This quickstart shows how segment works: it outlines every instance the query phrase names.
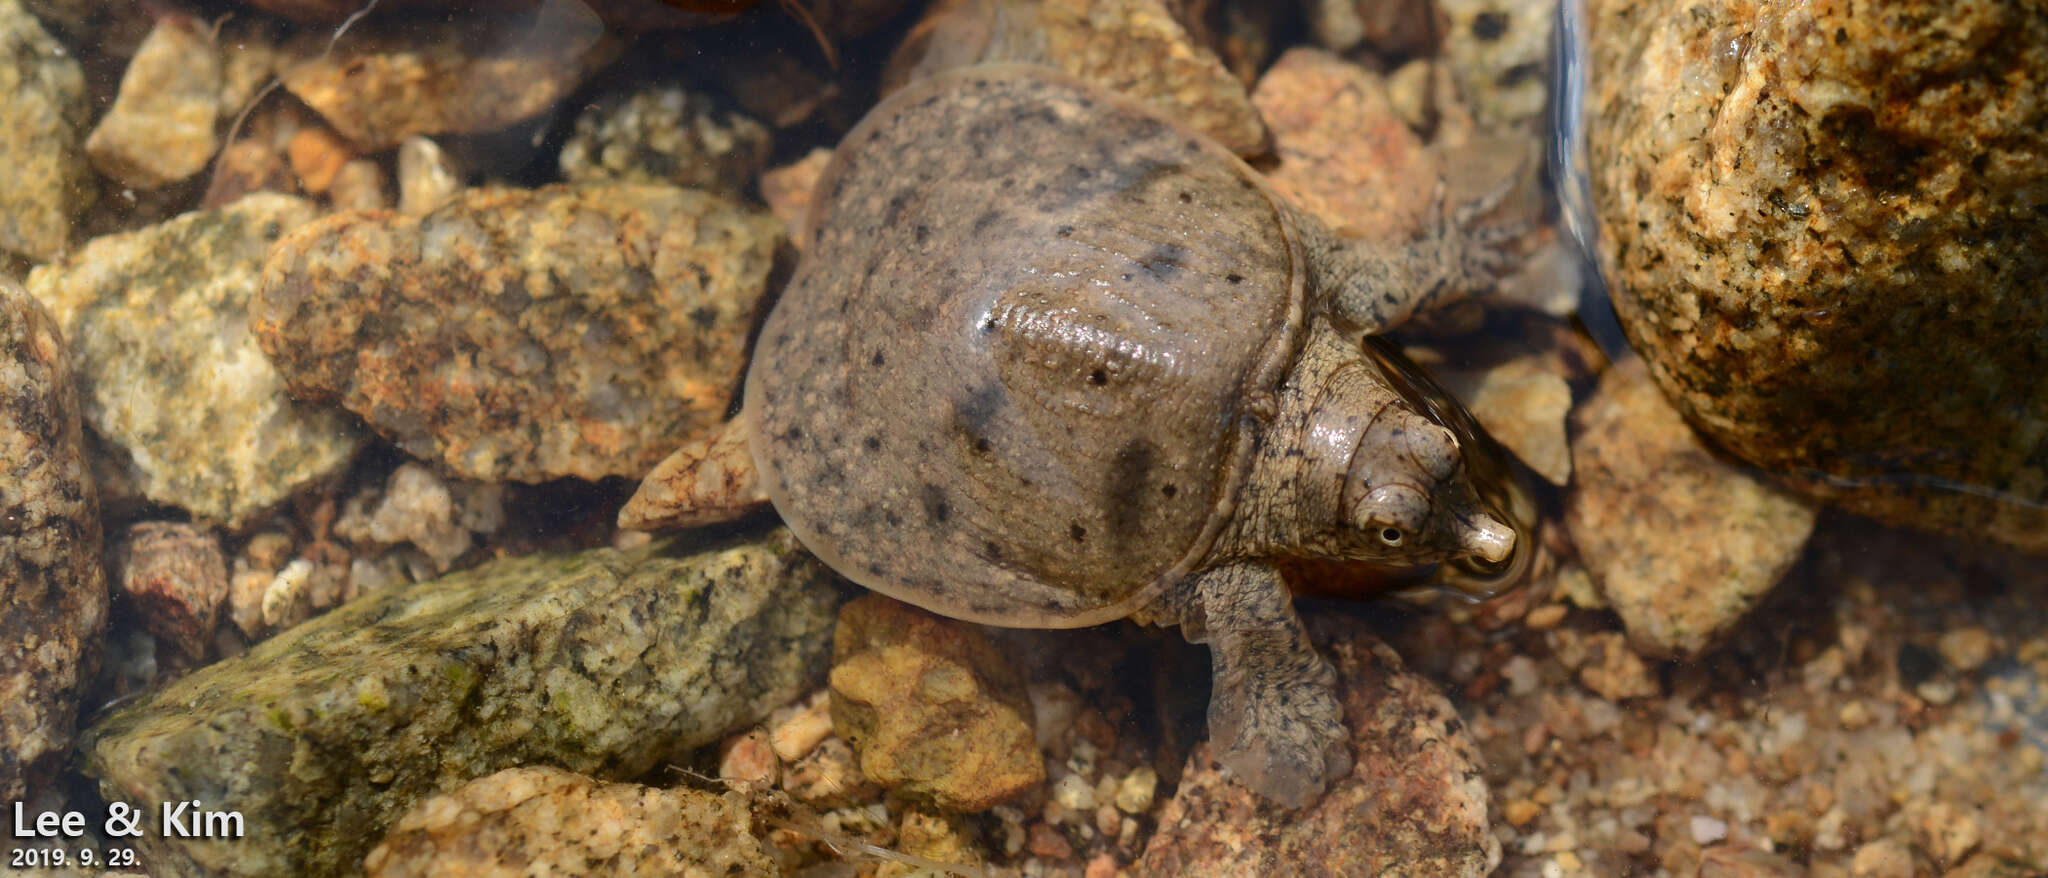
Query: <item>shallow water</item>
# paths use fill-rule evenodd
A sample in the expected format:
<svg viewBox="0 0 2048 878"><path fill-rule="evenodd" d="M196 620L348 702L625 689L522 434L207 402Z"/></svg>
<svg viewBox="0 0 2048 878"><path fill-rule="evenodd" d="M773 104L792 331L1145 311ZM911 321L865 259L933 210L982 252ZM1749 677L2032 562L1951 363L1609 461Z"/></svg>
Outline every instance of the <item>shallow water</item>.
<svg viewBox="0 0 2048 878"><path fill-rule="evenodd" d="M2029 522L2041 482L2023 441L2037 382L2022 355L1981 356L1929 403L1876 395L1794 443L1832 455L1870 417L1962 427L1846 459L1907 462L1894 471L1784 464L1711 401L1782 386L1798 369L1687 377L1687 356L1632 351L1679 318L1608 297L1711 276L1673 255L1668 276L1612 253L1615 166L1642 158L1599 117L1602 29L1616 3L1413 3L1346 17L1344 3L890 2L682 3L552 0L509 11L452 3L286 1L149 4L0 0L0 152L24 170L0 208L0 693L0 781L12 868L35 874L410 874L433 865L551 863L563 874L931 874L937 863L987 875L1335 874L1999 876L2048 872L2048 566ZM865 594L808 555L763 502L738 396L763 315L832 247L830 149L897 84L979 60L1047 65L1151 107L1168 131L1245 156L1216 165L1381 257L1446 227L1475 242L1449 283L1483 274L1482 289L1362 342L1357 362L1458 438L1459 475L1519 537L1506 563L1370 564L1329 543L1244 551L1290 589L1328 683L1316 684L1353 766L1299 811L1258 795L1209 721L1281 664L1228 665L1233 616L1168 580L1142 622L1205 621L1186 633L1125 620L1075 630L993 629ZM1987 146L1983 167L1869 170L1864 202L1810 169L1787 171L1774 213L1721 219L1750 165L1662 163L1629 197L1680 205L1678 242L1820 217L1855 251L1877 234L1859 219L1941 180L2009 182L1990 243L1962 235L1930 291L1970 264L2031 265L2041 174ZM1725 301L1763 302L1809 254L1785 244L1689 316L1760 363L1849 320L1924 321L1959 350L2037 316L2038 280L1956 298L1965 325L1818 298L1781 324L1716 316ZM1107 359L994 438L863 435L867 450L927 440L915 462L1035 437L1125 472L1119 450L1074 442L1097 421L1174 410L1162 383L1100 397L1125 376ZM1736 55L1697 56L1676 23L1643 39L1699 95L1740 101L1764 70L1795 70L1797 8L1751 24L1720 6L1682 13L1742 36ZM1192 572L1219 565L1208 546L1249 546L1230 514L1284 516L1344 487L1279 492L1217 465L1218 503L1192 527L1144 533ZM1044 497L970 508L879 486L934 528L1000 535L1003 520L1098 540L1172 504L1103 494L1098 519L1038 527L1058 506ZM1065 326L1175 340L1190 370L1230 352L1103 283L1043 307ZM1132 223L1045 258L1051 282L1115 278L1110 232L1181 247L1218 236ZM1246 450L1307 437L1271 429L1278 378L1226 399L1218 431ZM943 180L888 205L871 263L913 259L932 230L897 228ZM1066 570L1067 540L1002 553L976 537L1002 570ZM1830 43L1905 53L1950 31L1893 26ZM1120 160L1116 143L1034 150L1050 168ZM1986 387L2010 403L1976 429L1951 404ZM852 313L848 345L927 329ZM1272 233L1305 273L1316 237L1275 218ZM1875 340L1866 357L1878 387L1914 378ZM1959 34L2017 10L1990 2L1957 13ZM1789 122L1728 140L1773 156ZM992 277L949 265L926 268L934 288ZM990 267L1037 253L1027 241L971 256ZM42 813L79 813L83 832L36 831ZM1001 375L1089 351L1022 353ZM106 819L131 806L150 816L137 836ZM993 208L1034 207L1063 195L1035 190ZM989 617L1018 597L961 597ZM1910 489L1873 501L1856 490L1893 481ZM1306 320L1329 320L1306 280ZM1819 268L1801 294L1837 290ZM180 801L197 822L158 822ZM1274 719L1266 741L1306 728ZM929 387L935 411L961 388Z"/></svg>

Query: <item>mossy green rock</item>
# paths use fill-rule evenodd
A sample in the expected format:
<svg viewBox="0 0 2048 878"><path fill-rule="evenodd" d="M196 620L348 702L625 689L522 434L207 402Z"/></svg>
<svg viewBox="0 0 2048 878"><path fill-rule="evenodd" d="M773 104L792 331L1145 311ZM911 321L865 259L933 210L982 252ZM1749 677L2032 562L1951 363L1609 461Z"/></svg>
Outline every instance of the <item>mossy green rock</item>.
<svg viewBox="0 0 2048 878"><path fill-rule="evenodd" d="M414 802L508 767L543 763L606 779L634 778L763 715L820 681L840 592L831 573L779 530L709 545L668 541L629 551L607 549L505 560L445 578L367 597L280 635L240 657L203 669L99 721L86 735L87 767L107 799L147 809L150 833L137 841L156 875L354 875L371 847ZM247 821L243 838L222 840L164 839L155 830L157 803L198 799L207 810L238 810Z"/></svg>

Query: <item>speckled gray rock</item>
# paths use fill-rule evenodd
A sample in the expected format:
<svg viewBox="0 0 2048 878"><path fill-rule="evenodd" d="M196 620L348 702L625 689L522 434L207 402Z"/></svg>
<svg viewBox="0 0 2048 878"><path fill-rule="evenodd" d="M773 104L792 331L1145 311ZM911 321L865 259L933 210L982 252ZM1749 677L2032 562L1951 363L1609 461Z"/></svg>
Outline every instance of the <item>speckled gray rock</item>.
<svg viewBox="0 0 2048 878"><path fill-rule="evenodd" d="M10 251L43 261L56 257L66 246L72 221L91 201L91 173L80 146L90 119L82 70L68 52L15 0L0 0L0 96L0 167L6 168L8 182L0 188L0 251Z"/></svg>
<svg viewBox="0 0 2048 878"><path fill-rule="evenodd" d="M555 768L538 766L506 770L472 782L453 793L427 799L405 815L393 830L365 859L365 871L375 878L538 875L623 876L672 876L676 878L779 874L759 834L746 796L733 791L721 795L687 788L659 789L632 784L604 783Z"/></svg>
<svg viewBox="0 0 2048 878"><path fill-rule="evenodd" d="M830 573L779 531L694 548L663 541L629 552L608 549L503 560L448 577L375 594L276 636L243 655L203 669L100 721L87 735L87 768L110 801L150 802L200 799L212 807L240 810L248 824L245 838L227 841L138 839L160 876L353 874L372 845L419 800L511 766L545 763L603 779L632 778L760 717L820 683L839 592Z"/></svg>
<svg viewBox="0 0 2048 878"><path fill-rule="evenodd" d="M1714 456L1653 385L1641 360L1630 357L1604 374L1596 394L1573 414L1572 462L1576 465L1565 518L1590 572L1622 619L1636 648L1655 655L1689 655L1705 649L1729 630L1796 562L1816 520L1815 504Z"/></svg>
<svg viewBox="0 0 2048 878"><path fill-rule="evenodd" d="M1488 820L1489 801L1480 751L1454 706L1428 679L1407 669L1393 650L1350 620L1323 620L1314 627L1338 671L1340 697L1356 758L1350 773L1334 782L1329 792L1302 811L1286 811L1260 801L1220 770L1206 741L1193 751L1173 799L1158 815L1159 830L1147 844L1138 874L1231 877L1285 874L1303 876L1485 876L1500 862L1502 851Z"/></svg>
<svg viewBox="0 0 2048 878"><path fill-rule="evenodd" d="M371 211L336 215L298 230L273 249L251 317L256 337L296 391L312 399L335 399L411 453L469 479L538 481L559 477L641 476L681 441L720 422L743 369L743 348L784 233L769 213L698 191L654 185L467 190L423 218Z"/></svg>
<svg viewBox="0 0 2048 878"><path fill-rule="evenodd" d="M342 413L295 402L249 332L247 314L265 251L286 232L316 215L310 201L261 192L220 210L194 212L142 230L97 238L56 264L39 267L29 277L29 289L56 315L73 345L86 395L85 418L98 434L127 452L147 497L232 526L346 464L361 438Z"/></svg>
<svg viewBox="0 0 2048 878"><path fill-rule="evenodd" d="M2038 554L2048 552L2048 335L2048 46L2048 18L2034 0L1900 0L1876 8L1852 3L1757 4L1716 0L1595 0L1586 5L1591 63L1586 120L1603 270L1624 330L1685 417L1727 452L1856 512L1898 524L2002 542Z"/></svg>
<svg viewBox="0 0 2048 878"><path fill-rule="evenodd" d="M107 592L99 557L101 527L82 447L79 407L64 345L53 320L16 283L0 275L0 800L22 800L28 785L68 751L79 695L93 675L107 608Z"/></svg>
<svg viewBox="0 0 2048 878"><path fill-rule="evenodd" d="M772 143L769 129L755 120L718 104L707 95L672 86L641 90L628 95L614 95L586 108L576 119L575 132L560 153L559 162L564 177L574 183L664 183L738 195L748 190L767 163Z"/></svg>
<svg viewBox="0 0 2048 878"><path fill-rule="evenodd" d="M116 98L84 144L95 169L123 184L140 189L154 189L189 177L205 168L219 145L216 129L224 78L221 55L208 24L181 16L161 18L129 63Z"/></svg>

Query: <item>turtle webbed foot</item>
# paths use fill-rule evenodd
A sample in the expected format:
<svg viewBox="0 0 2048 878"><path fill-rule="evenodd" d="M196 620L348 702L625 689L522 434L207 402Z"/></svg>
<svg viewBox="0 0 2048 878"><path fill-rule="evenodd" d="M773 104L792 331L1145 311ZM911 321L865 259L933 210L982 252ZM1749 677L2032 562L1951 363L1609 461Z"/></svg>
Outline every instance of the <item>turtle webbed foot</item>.
<svg viewBox="0 0 2048 878"><path fill-rule="evenodd" d="M1248 786L1262 796L1292 810L1311 803L1352 767L1347 731L1333 689L1334 675L1321 656L1313 656L1316 667L1251 669L1228 680L1219 674L1209 713L1211 745L1219 760Z"/></svg>
<svg viewBox="0 0 2048 878"><path fill-rule="evenodd" d="M1221 762L1257 793L1290 809L1310 803L1351 768L1349 737L1335 693L1335 671L1310 643L1277 572L1265 564L1243 562L1201 573L1203 621L1212 655L1214 679L1209 715L1211 747Z"/></svg>

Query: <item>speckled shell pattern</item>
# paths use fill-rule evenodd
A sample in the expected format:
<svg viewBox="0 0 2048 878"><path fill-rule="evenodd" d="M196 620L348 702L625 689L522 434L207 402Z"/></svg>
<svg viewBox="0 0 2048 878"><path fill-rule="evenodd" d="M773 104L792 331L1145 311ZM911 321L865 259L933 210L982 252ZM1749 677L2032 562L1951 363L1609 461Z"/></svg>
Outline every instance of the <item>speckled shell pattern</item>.
<svg viewBox="0 0 2048 878"><path fill-rule="evenodd" d="M1137 104L1044 68L997 64L950 72L909 86L881 103L846 137L818 185L813 242L763 329L745 389L753 453L774 506L810 549L856 583L952 617L1018 627L1078 627L1125 616L1200 564L1228 518L1249 462L1248 408L1278 385L1303 340L1306 261L1299 234L1274 193L1229 151Z"/></svg>

